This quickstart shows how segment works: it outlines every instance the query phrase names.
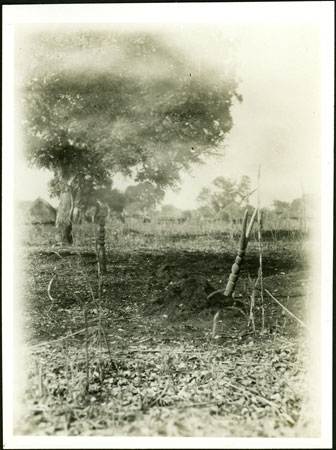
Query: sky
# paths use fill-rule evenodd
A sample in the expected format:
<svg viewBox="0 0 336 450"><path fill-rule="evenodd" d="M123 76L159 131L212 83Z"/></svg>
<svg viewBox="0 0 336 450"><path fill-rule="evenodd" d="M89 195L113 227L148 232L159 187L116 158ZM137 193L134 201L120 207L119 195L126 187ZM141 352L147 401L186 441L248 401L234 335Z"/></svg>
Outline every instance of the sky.
<svg viewBox="0 0 336 450"><path fill-rule="evenodd" d="M198 58L200 68L210 65L219 71L225 70L227 52L220 37L229 38L234 44L233 58L240 78L239 92L243 97L242 103L237 103L232 107L233 128L219 151L224 157L208 159L203 166L196 166L188 173L182 173L179 191L167 190L164 201L182 209L191 209L197 207L196 199L202 187L210 187L213 180L219 175L236 181L244 175L250 176L252 188L257 187L259 166L261 166L260 199L262 206L270 206L273 200L291 201L304 193L319 193L320 180L321 132L321 55L319 30L315 25L298 23L284 24L248 23L243 24L175 26L169 25L159 27L164 36L186 52ZM39 195L55 205L59 202L49 197L46 184L52 175L46 171L29 169L18 148L15 170L15 181L16 197L21 200L33 200ZM119 177L113 185L122 189L133 182ZM257 194L250 198L252 204L256 202Z"/></svg>

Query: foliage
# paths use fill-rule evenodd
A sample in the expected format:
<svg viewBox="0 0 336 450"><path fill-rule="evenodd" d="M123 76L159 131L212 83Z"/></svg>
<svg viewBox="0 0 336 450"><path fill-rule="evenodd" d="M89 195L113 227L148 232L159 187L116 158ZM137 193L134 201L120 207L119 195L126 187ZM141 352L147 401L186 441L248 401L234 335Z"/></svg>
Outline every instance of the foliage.
<svg viewBox="0 0 336 450"><path fill-rule="evenodd" d="M235 75L214 74L210 76L189 77L194 67L192 62L184 55L158 35L149 33L128 33L105 31L84 31L79 29L72 31L57 32L49 31L30 33L22 40L18 59L20 96L22 100L26 156L32 165L50 170L55 174L50 186L52 194L57 195L70 186L74 194L93 191L108 184L116 173L132 176L139 182L150 181L161 187L175 184L179 178L179 171L201 161L205 155L211 155L232 127L230 109L234 98L240 98L236 91L238 83ZM28 62L20 63L20 54L31 56Z"/></svg>
<svg viewBox="0 0 336 450"><path fill-rule="evenodd" d="M273 221L286 227L290 221L298 222L302 231L305 232L307 231L307 221L316 220L318 216L316 212L316 198L312 195L305 194L300 197L293 199L292 202L288 202L276 200L273 201L272 209L268 213L268 219L271 219L273 216Z"/></svg>
<svg viewBox="0 0 336 450"><path fill-rule="evenodd" d="M216 211L220 211L226 208L230 205L234 203L238 204L239 206L245 202L247 205L249 202L248 194L250 193L250 179L246 176L242 176L241 180L238 183L230 179L226 179L223 177L218 177L213 181L213 185L218 189L213 193L211 198L213 206Z"/></svg>
<svg viewBox="0 0 336 450"><path fill-rule="evenodd" d="M278 200L274 200L273 203L272 208L275 214L279 216L287 216L289 213L290 203L288 202Z"/></svg>
<svg viewBox="0 0 336 450"><path fill-rule="evenodd" d="M125 205L126 209L130 209L134 211L146 211L152 209L163 199L164 195L164 190L157 186L149 182L144 182L136 185L127 187L124 193Z"/></svg>
<svg viewBox="0 0 336 450"><path fill-rule="evenodd" d="M30 434L55 435L59 434L74 435L188 436L255 437L297 437L311 433L312 423L307 421L307 411L302 409L302 403L307 393L306 373L302 368L302 355L298 356L295 343L290 340L280 338L274 348L261 343L229 343L224 350L221 346L208 347L173 340L153 350L145 343L140 342L146 338L139 336L140 343L113 353L119 371L111 367L108 355L104 355L103 373L99 371L99 360L93 354L91 361L91 379L87 393L83 388L85 376L84 367L84 354L78 344L70 342L67 350L65 344L34 350L30 356L40 369L41 379L38 372L31 371L29 375L30 387L25 399L30 407L30 413L24 415L20 431Z"/></svg>
<svg viewBox="0 0 336 450"><path fill-rule="evenodd" d="M123 193L120 190L116 189L112 189L109 196L107 200L107 202L111 210L120 213L122 212L125 206L125 197Z"/></svg>
<svg viewBox="0 0 336 450"><path fill-rule="evenodd" d="M200 192L197 198L197 202L199 203L198 213L199 212L201 216L208 217L212 217L215 213L215 211L212 204L212 192L210 188L204 187L203 187Z"/></svg>
<svg viewBox="0 0 336 450"><path fill-rule="evenodd" d="M243 175L239 182L221 176L214 179L212 183L215 189L211 189L206 187L202 188L197 198L197 200L200 205L200 212L204 215L210 215L217 214L222 215L225 217L230 213L234 215L235 217L241 214L241 207L249 204L249 195L251 192L249 177Z"/></svg>

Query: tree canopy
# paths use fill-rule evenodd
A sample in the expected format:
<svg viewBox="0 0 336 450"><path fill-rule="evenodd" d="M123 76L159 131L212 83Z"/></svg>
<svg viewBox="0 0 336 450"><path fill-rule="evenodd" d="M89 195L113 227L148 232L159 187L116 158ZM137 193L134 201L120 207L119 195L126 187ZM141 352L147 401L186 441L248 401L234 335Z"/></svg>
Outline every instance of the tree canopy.
<svg viewBox="0 0 336 450"><path fill-rule="evenodd" d="M213 189L206 187L202 188L197 198L201 210L207 215L216 214L227 213L239 210L243 206L247 206L249 203L249 197L251 193L250 182L250 178L245 175L244 174L238 182L221 176L214 179L212 183L214 187Z"/></svg>
<svg viewBox="0 0 336 450"><path fill-rule="evenodd" d="M24 67L19 80L19 96L22 101L26 156L31 165L52 170L54 177L50 186L53 194L58 196L64 189L64 185L71 186L74 192L86 192L108 185L116 172L132 177L139 182L150 181L161 187L170 186L178 182L180 169L187 169L192 164L201 162L204 155L211 155L232 127L230 109L235 98L241 99L237 93L238 81L234 75L202 71L202 75L198 75L193 64L181 51L157 34L140 32L132 33L105 31L65 30L56 32L48 31L31 33L21 42L17 60L20 67ZM20 55L29 53L29 61L20 65Z"/></svg>
<svg viewBox="0 0 336 450"><path fill-rule="evenodd" d="M159 202L161 202L164 196L164 190L159 187L154 185L147 181L136 185L127 187L124 194L125 201L125 205L126 209L130 209L133 211L147 211L156 207Z"/></svg>

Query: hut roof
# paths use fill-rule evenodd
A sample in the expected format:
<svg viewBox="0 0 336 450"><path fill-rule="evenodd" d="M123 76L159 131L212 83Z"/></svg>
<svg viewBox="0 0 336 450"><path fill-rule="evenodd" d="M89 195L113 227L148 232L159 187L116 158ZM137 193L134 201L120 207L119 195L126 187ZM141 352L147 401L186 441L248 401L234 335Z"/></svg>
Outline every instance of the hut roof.
<svg viewBox="0 0 336 450"><path fill-rule="evenodd" d="M164 205L161 209L161 210L162 211L158 212L157 217L160 219L179 219L183 217L183 212L177 208L172 205Z"/></svg>
<svg viewBox="0 0 336 450"><path fill-rule="evenodd" d="M54 224L56 220L56 209L50 204L39 196L31 205L29 208L29 212L32 223L42 223L40 224L52 223Z"/></svg>

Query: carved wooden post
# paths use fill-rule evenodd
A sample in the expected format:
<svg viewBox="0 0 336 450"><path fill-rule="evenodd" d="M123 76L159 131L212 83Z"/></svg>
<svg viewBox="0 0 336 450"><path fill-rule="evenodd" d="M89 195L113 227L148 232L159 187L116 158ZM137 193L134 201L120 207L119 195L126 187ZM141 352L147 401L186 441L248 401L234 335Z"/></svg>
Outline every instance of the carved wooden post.
<svg viewBox="0 0 336 450"><path fill-rule="evenodd" d="M99 231L98 240L98 262L100 269L101 273L104 274L106 273L106 263L105 240L105 225L107 213L107 207L104 205L102 205L98 214Z"/></svg>
<svg viewBox="0 0 336 450"><path fill-rule="evenodd" d="M242 231L239 243L238 249L238 253L232 266L230 275L224 293L224 298L232 297L235 289L243 259L245 255L245 251L247 246L252 229L256 216L258 209L255 210L248 225L247 226L248 212L246 209L244 216L242 224ZM213 324L212 337L214 338L216 335L216 330L217 320L219 316L220 312L219 310L214 317ZM218 292L222 291L221 289L220 291L216 291L209 295L208 299L212 296Z"/></svg>
<svg viewBox="0 0 336 450"><path fill-rule="evenodd" d="M238 252L234 264L232 265L231 272L224 294L227 298L228 297L232 296L235 289L240 270L243 260L250 235L256 215L258 209L255 209L247 228L247 224L248 212L246 209L244 216L242 224L242 231L239 243Z"/></svg>

